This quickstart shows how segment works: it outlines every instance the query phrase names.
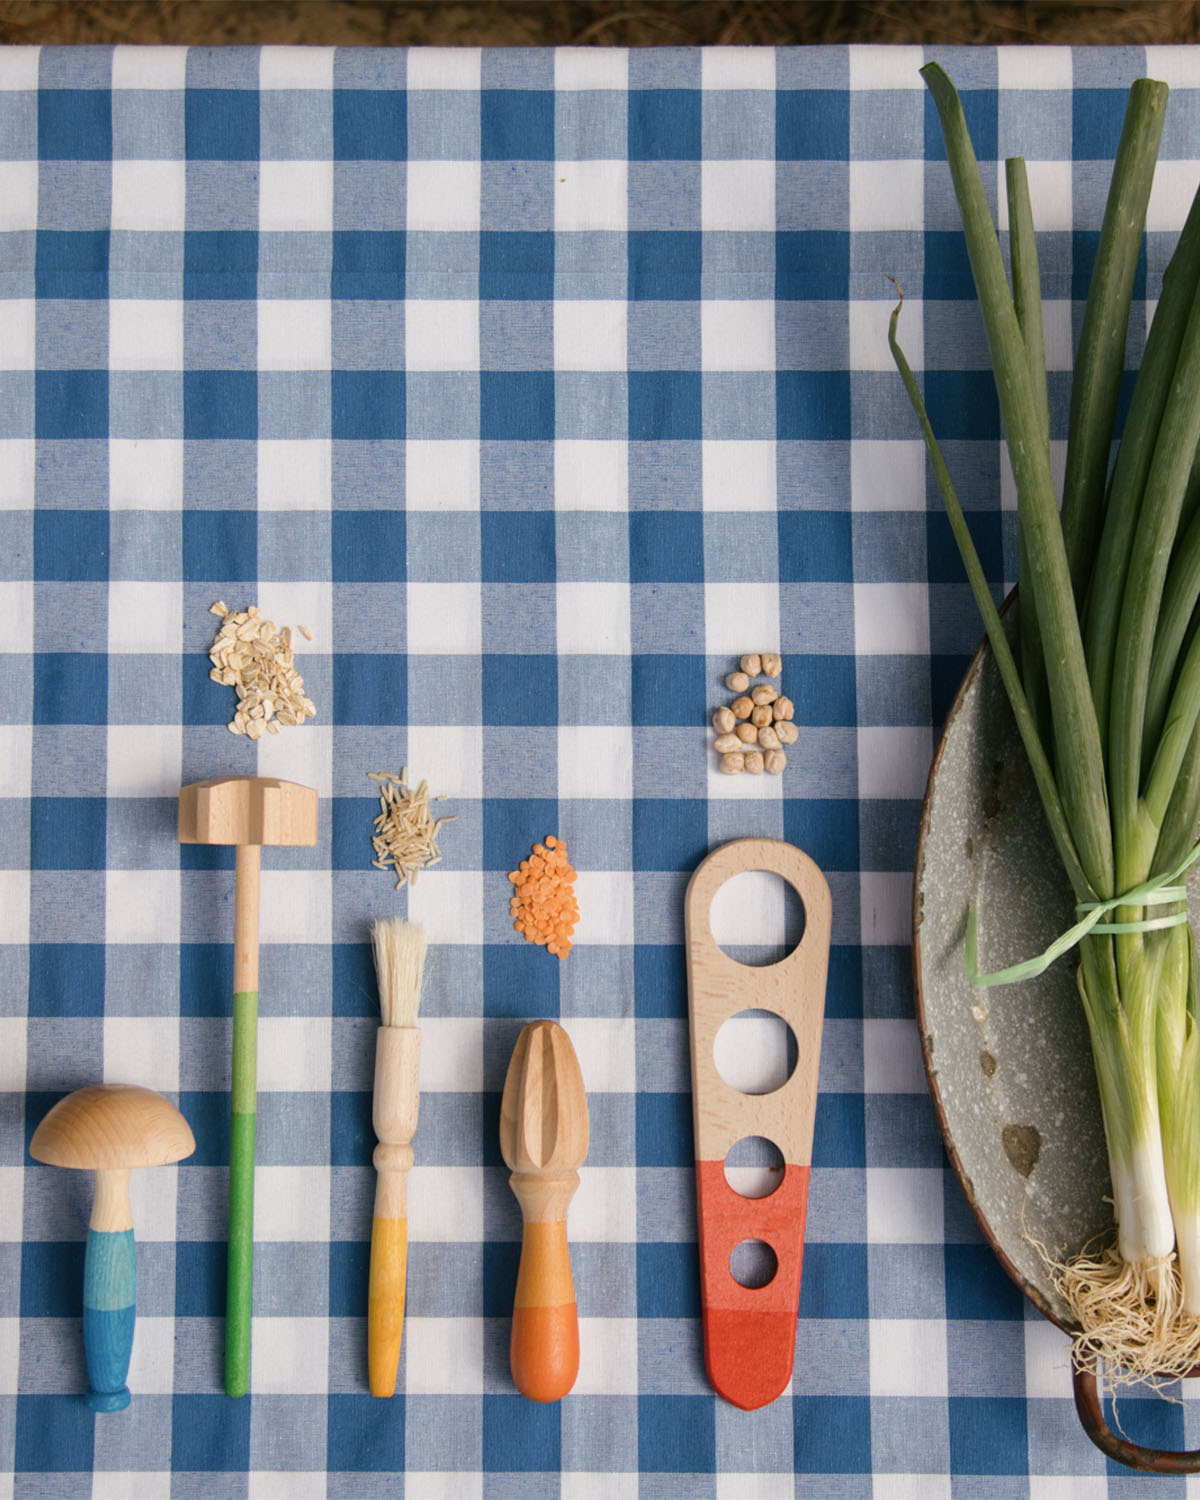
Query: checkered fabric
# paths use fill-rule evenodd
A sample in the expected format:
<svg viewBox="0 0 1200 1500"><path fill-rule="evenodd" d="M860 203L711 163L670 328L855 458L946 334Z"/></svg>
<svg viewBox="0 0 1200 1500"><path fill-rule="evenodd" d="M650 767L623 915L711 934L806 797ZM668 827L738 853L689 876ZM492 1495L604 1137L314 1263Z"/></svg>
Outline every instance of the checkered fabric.
<svg viewBox="0 0 1200 1500"><path fill-rule="evenodd" d="M0 52L0 1246L0 1496L472 1500L1059 1499L1129 1494L1143 1482L1106 1465L1075 1422L1064 1337L1025 1303L987 1249L942 1151L912 1023L909 900L920 800L938 728L980 629L884 337L897 279L907 296L901 326L998 592L1016 570L1011 485L936 118L918 75L922 49L456 51L16 48ZM702 1370L681 908L688 874L711 846L749 833L793 840L828 874L834 929L795 1370L789 1392L754 1414L718 1399ZM1200 53L1025 48L937 53L959 85L993 191L1003 155L1026 154L1042 243L1055 451L1065 434L1067 369L1129 82L1148 71L1174 87L1137 296L1140 329L1199 171ZM233 851L176 843L178 786L218 774L278 774L319 789L319 845L265 851L252 1395L231 1401L222 1388ZM571 1216L583 1359L574 1393L547 1407L516 1395L506 1361L521 1217L498 1152L499 1090L521 1024L558 1016L576 1042L590 1096L591 1149ZM140 1285L129 1411L95 1418L82 1402L81 1273L90 1184L28 1159L29 1134L57 1096L98 1079L142 1082L177 1099L198 1140L192 1159L133 1179ZM408 1313L397 1396L366 1394L365 1323L377 998L366 927L391 912L426 923L422 1093L411 1186ZM314 631L298 662L319 717L255 744L225 731L234 695L208 678L214 599ZM736 656L777 647L800 734L782 779L718 776L707 723ZM447 797L443 863L403 894L369 864L374 771L405 766ZM580 868L578 944L562 964L511 931L505 871L552 830ZM761 960L784 931L784 904L752 881L722 918L734 953ZM1143 1442L1181 1448L1200 1443L1193 1407L1127 1399L1123 1426ZM1185 1479L1157 1478L1156 1497L1190 1494Z"/></svg>

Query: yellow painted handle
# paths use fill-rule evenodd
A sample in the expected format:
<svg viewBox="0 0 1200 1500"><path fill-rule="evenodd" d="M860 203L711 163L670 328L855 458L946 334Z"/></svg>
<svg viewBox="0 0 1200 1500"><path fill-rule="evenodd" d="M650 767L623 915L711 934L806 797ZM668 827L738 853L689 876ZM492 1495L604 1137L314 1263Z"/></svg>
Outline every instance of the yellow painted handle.
<svg viewBox="0 0 1200 1500"><path fill-rule="evenodd" d="M531 1401L548 1402L562 1399L573 1387L579 1368L579 1336L577 1311L565 1220L525 1223L515 1299L510 1350L510 1365L516 1387Z"/></svg>
<svg viewBox="0 0 1200 1500"><path fill-rule="evenodd" d="M406 1277L408 1242L406 1218L377 1218L373 1219L370 1254L367 1331L369 1385L372 1396L389 1397L394 1393L402 1338L406 1291Z"/></svg>

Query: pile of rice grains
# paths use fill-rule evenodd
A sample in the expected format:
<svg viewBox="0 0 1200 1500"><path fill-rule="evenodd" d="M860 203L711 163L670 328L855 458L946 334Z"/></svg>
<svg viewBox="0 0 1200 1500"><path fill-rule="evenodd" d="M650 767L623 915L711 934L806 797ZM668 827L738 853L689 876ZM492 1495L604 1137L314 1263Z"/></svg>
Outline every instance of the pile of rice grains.
<svg viewBox="0 0 1200 1500"><path fill-rule="evenodd" d="M531 856L507 875L515 888L509 907L515 930L523 934L527 941L544 945L550 953L564 960L571 949L571 938L580 914L574 888L577 872L569 861L566 844L552 835L548 835L543 843L534 843Z"/></svg>
<svg viewBox="0 0 1200 1500"><path fill-rule="evenodd" d="M368 772L368 779L380 783L380 811L373 821L375 832L372 841L375 857L373 867L384 870L391 869L396 875L396 890L408 883L415 884L419 870L438 864L442 857L438 842L438 831L443 824L455 820L455 814L434 818L430 805L431 797L425 779L414 789L407 783L407 767L402 767L399 774L387 772ZM431 799L438 802L446 801L445 795Z"/></svg>

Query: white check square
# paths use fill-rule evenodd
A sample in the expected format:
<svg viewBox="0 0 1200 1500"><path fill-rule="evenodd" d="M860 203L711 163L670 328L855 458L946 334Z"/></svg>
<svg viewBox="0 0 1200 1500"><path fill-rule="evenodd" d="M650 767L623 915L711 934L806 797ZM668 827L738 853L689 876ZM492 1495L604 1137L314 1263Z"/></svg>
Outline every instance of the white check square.
<svg viewBox="0 0 1200 1500"><path fill-rule="evenodd" d="M0 510L13 509L27 510L33 508L33 497L36 468L36 442L32 438L0 439Z"/></svg>
<svg viewBox="0 0 1200 1500"><path fill-rule="evenodd" d="M624 302L606 301L565 300L554 302L554 357L556 369L582 371L623 371L627 366L627 306Z"/></svg>
<svg viewBox="0 0 1200 1500"><path fill-rule="evenodd" d="M483 1195L483 1169L472 1167L423 1166L418 1159L409 1176L408 1215L411 1241L470 1244L482 1240L484 1228Z"/></svg>
<svg viewBox="0 0 1200 1500"><path fill-rule="evenodd" d="M862 1022L864 1088L868 1094L924 1094L926 1085L917 1027L911 1019L867 1019Z"/></svg>
<svg viewBox="0 0 1200 1500"><path fill-rule="evenodd" d="M0 1317L0 1396L15 1397L18 1392L18 1372L20 1360L20 1341L21 1319L16 1317ZM7 1494L11 1497L13 1491L10 1485ZM19 1242L20 1233L13 1237Z"/></svg>
<svg viewBox="0 0 1200 1500"><path fill-rule="evenodd" d="M269 45L262 47L259 55L260 71L260 88L264 90L298 89L324 91L332 89L334 81L334 47Z"/></svg>
<svg viewBox="0 0 1200 1500"><path fill-rule="evenodd" d="M407 648L409 655L478 655L482 648L481 586L472 582L411 582L406 585L407 623Z"/></svg>
<svg viewBox="0 0 1200 1500"><path fill-rule="evenodd" d="M775 367L775 302L763 299L705 300L701 303L702 364L705 371L773 371Z"/></svg>
<svg viewBox="0 0 1200 1500"><path fill-rule="evenodd" d="M183 591L181 583L145 581L114 581L108 587L108 649L110 653L157 654L178 655L181 647L183 604Z"/></svg>
<svg viewBox="0 0 1200 1500"><path fill-rule="evenodd" d="M33 650L33 583L28 580L0 583L0 653L25 653Z"/></svg>
<svg viewBox="0 0 1200 1500"><path fill-rule="evenodd" d="M105 1016L103 1024L104 1075L106 1081L135 1084L164 1093L175 1093L179 1087L179 1019L144 1016ZM173 1238L173 1223L164 1237Z"/></svg>
<svg viewBox="0 0 1200 1500"><path fill-rule="evenodd" d="M477 371L480 366L479 303L473 299L407 300L405 305L404 357L405 367L411 371Z"/></svg>
<svg viewBox="0 0 1200 1500"><path fill-rule="evenodd" d="M574 938L575 943L618 945L632 945L634 941L634 896L632 875L627 872L599 871L581 871L578 875L576 885L581 916Z"/></svg>
<svg viewBox="0 0 1200 1500"><path fill-rule="evenodd" d="M257 350L258 366L261 370L284 371L328 371L332 363L332 323L330 303L323 299L261 299L257 305Z"/></svg>
<svg viewBox="0 0 1200 1500"><path fill-rule="evenodd" d="M585 654L628 655L631 647L630 589L628 583L571 581L558 583L556 595L557 650L564 655Z"/></svg>
<svg viewBox="0 0 1200 1500"><path fill-rule="evenodd" d="M259 1164L255 1176L255 1234L257 1239L266 1242L293 1242L324 1243L328 1241L330 1228L329 1183L329 1168L310 1166L268 1166Z"/></svg>
<svg viewBox="0 0 1200 1500"><path fill-rule="evenodd" d="M332 929L332 900L329 871L281 870L264 868L261 875L260 942L282 944L295 943L318 944L330 941Z"/></svg>
<svg viewBox="0 0 1200 1500"><path fill-rule="evenodd" d="M113 510L181 510L183 486L183 442L173 439L109 439L109 505Z"/></svg>
<svg viewBox="0 0 1200 1500"><path fill-rule="evenodd" d="M183 371L184 337L183 303L179 300L115 299L109 302L109 363L113 370L142 371L157 370L179 372Z"/></svg>
<svg viewBox="0 0 1200 1500"><path fill-rule="evenodd" d="M483 1320L475 1317L423 1317L406 1315L403 1334L404 1354L403 1371L404 1389L408 1395L481 1395L483 1388Z"/></svg>
<svg viewBox="0 0 1200 1500"><path fill-rule="evenodd" d="M272 1317L253 1317L251 1324L251 1359L255 1390L261 1394L325 1394L329 1381L329 1319L322 1317Z"/></svg>
<svg viewBox="0 0 1200 1500"><path fill-rule="evenodd" d="M478 508L481 488L479 443L471 440L410 440L405 444L405 471L406 509L410 511L472 511Z"/></svg>
<svg viewBox="0 0 1200 1500"><path fill-rule="evenodd" d="M629 460L627 443L619 440L558 440L554 448L555 507L559 510L621 512L628 510L628 482Z"/></svg>
<svg viewBox="0 0 1200 1500"><path fill-rule="evenodd" d="M409 918L425 926L428 943L476 944L483 941L483 871L453 870L438 867L420 872L417 881L407 885ZM453 812L453 807L446 803L447 811Z"/></svg>
<svg viewBox="0 0 1200 1500"><path fill-rule="evenodd" d="M31 793L32 773L32 725L0 725L0 797L29 797Z"/></svg>
<svg viewBox="0 0 1200 1500"><path fill-rule="evenodd" d="M332 1062L332 1020L328 1017L261 1017L258 1024L258 1051L257 1086L260 1091L328 1093L331 1084Z"/></svg>
<svg viewBox="0 0 1200 1500"><path fill-rule="evenodd" d="M327 439L260 439L257 445L258 475L258 505L261 510L277 511L326 511L330 509L332 490L332 443Z"/></svg>
<svg viewBox="0 0 1200 1500"><path fill-rule="evenodd" d="M777 453L775 442L760 440L703 440L701 446L703 504L706 511L730 510L764 512L775 511L777 496Z"/></svg>
<svg viewBox="0 0 1200 1500"><path fill-rule="evenodd" d="M704 160L701 166L701 220L703 229L710 231L773 231L775 227L775 181L776 167L774 161L742 160Z"/></svg>
<svg viewBox="0 0 1200 1500"><path fill-rule="evenodd" d="M554 223L557 232L598 231L622 231L626 228L628 197L628 168L625 160L580 160L576 161L558 161L555 165L554 195Z"/></svg>
<svg viewBox="0 0 1200 1500"><path fill-rule="evenodd" d="M484 1075L482 1021L473 1018L437 1017L420 1015L419 1025L422 1036L420 1054L420 1084L422 1091L429 1093L477 1093L484 1089Z"/></svg>
<svg viewBox="0 0 1200 1500"><path fill-rule="evenodd" d="M446 802L431 801L433 819L456 814L455 801L461 798L479 799L483 797L483 758L482 728L476 725L410 725L407 738L407 757L410 769L410 779L415 786L423 776L429 778L432 797L445 796ZM428 875L442 875L440 868L435 867ZM446 825L446 832L452 834L452 825Z"/></svg>
<svg viewBox="0 0 1200 1500"><path fill-rule="evenodd" d="M924 497L926 454L921 440L882 440L855 440L850 445L851 507L856 512L892 511L911 511L920 507Z"/></svg>
<svg viewBox="0 0 1200 1500"><path fill-rule="evenodd" d="M174 1387L175 1321L173 1317L143 1315L136 1317L133 1345L128 1376L129 1388L141 1395L172 1395ZM135 1218L137 1238L144 1241L143 1228L140 1220ZM140 1489L135 1492L140 1496L144 1492Z"/></svg>
<svg viewBox="0 0 1200 1500"><path fill-rule="evenodd" d="M36 229L38 217L38 168L36 162L11 161L0 163L0 232L11 232Z"/></svg>
<svg viewBox="0 0 1200 1500"><path fill-rule="evenodd" d="M628 54L620 48L586 47L560 47L553 52L555 70L554 85L556 91L593 90L624 90L628 85Z"/></svg>
<svg viewBox="0 0 1200 1500"><path fill-rule="evenodd" d="M410 161L407 166L407 193L406 226L409 231L473 231L479 228L481 204L481 169L479 161Z"/></svg>
<svg viewBox="0 0 1200 1500"><path fill-rule="evenodd" d="M479 90L481 83L482 54L479 48L453 48L417 47L406 53L406 86L411 91L445 89L474 92Z"/></svg>
<svg viewBox="0 0 1200 1500"><path fill-rule="evenodd" d="M725 583L706 583L705 588L705 648L708 655L737 658L745 651L747 642L761 643L761 649L777 649L780 638L779 590L772 561L769 578L765 566L763 577L749 586L747 582Z"/></svg>
<svg viewBox="0 0 1200 1500"><path fill-rule="evenodd" d="M897 299L856 297L848 302L849 366L851 370L885 372L895 376L896 369L888 340L889 321ZM919 297L906 296L898 323L898 339L910 367L915 371L921 370L924 363L924 319L923 302Z"/></svg>
<svg viewBox="0 0 1200 1500"><path fill-rule="evenodd" d="M628 1243L637 1240L636 1168L590 1166L581 1176L580 1187L571 1202L569 1210L569 1236L576 1242Z"/></svg>
<svg viewBox="0 0 1200 1500"><path fill-rule="evenodd" d="M927 655L929 651L929 603L927 586L922 583L876 582L854 584L855 634L855 652L859 655Z"/></svg>
<svg viewBox="0 0 1200 1500"><path fill-rule="evenodd" d="M861 871L859 878L860 902L860 941L863 946L907 946L912 940L912 877L910 873L889 871Z"/></svg>
<svg viewBox="0 0 1200 1500"><path fill-rule="evenodd" d="M866 1170L867 1202L867 1243L890 1244L941 1244L944 1232L944 1174L940 1168L892 1168L870 1167Z"/></svg>
<svg viewBox="0 0 1200 1500"><path fill-rule="evenodd" d="M332 797L333 779L332 726L308 719L303 726L285 726L278 735L265 734L257 744L257 771L259 775L276 777L316 789L319 800ZM303 671L303 663L297 662L298 667Z"/></svg>
<svg viewBox="0 0 1200 1500"><path fill-rule="evenodd" d="M1073 227L1072 204L1072 162L1029 161L1025 164L1033 222L1037 235L1050 231L1070 231ZM997 162L997 216L999 229L1003 232L1009 229L1008 205L1005 163ZM1156 170L1154 185L1158 186L1158 174ZM1173 227L1181 227L1181 219Z"/></svg>
<svg viewBox="0 0 1200 1500"><path fill-rule="evenodd" d="M186 87L187 48L183 46L117 45L112 51L112 88L117 89L162 90L182 90Z"/></svg>
<svg viewBox="0 0 1200 1500"><path fill-rule="evenodd" d="M850 231L921 230L924 217L924 162L919 160L884 160L880 161L854 161L849 164Z"/></svg>
<svg viewBox="0 0 1200 1500"><path fill-rule="evenodd" d="M594 1093L610 1093L635 1094L637 1090L635 1058L635 1028L632 1019L612 1017L564 1017L561 1024L568 1033L581 1063L586 1091L590 1095Z"/></svg>
<svg viewBox="0 0 1200 1500"><path fill-rule="evenodd" d="M113 230L144 231L183 231L186 223L186 163L182 160L115 160L112 165L112 192L111 223Z"/></svg>
<svg viewBox="0 0 1200 1500"><path fill-rule="evenodd" d="M1059 1329L1043 1317L1027 1318L1023 1325L1025 1352L1025 1393L1028 1398L1073 1400L1073 1385L1070 1346Z"/></svg>
<svg viewBox="0 0 1200 1500"><path fill-rule="evenodd" d="M7 371L32 371L36 366L36 346L35 303L32 298L13 298L0 301L0 369Z"/></svg>
<svg viewBox="0 0 1200 1500"><path fill-rule="evenodd" d="M924 794L933 749L931 732L927 727L863 726L857 732L858 768L858 793L860 798L921 799Z"/></svg>
<svg viewBox="0 0 1200 1500"><path fill-rule="evenodd" d="M579 1321L580 1349L579 1371L573 1390L576 1394L606 1396L623 1395L634 1396L638 1394L638 1361L637 1320L633 1318L581 1317ZM613 1493L607 1490L606 1497Z"/></svg>
<svg viewBox="0 0 1200 1500"><path fill-rule="evenodd" d="M870 1388L872 1396L946 1397L948 1393L946 1326L943 1319L911 1320L910 1319L873 1319L870 1323Z"/></svg>
<svg viewBox="0 0 1200 1500"><path fill-rule="evenodd" d="M265 232L306 232L328 231L333 223L333 163L329 161L282 161L262 160L259 165L259 229Z"/></svg>
<svg viewBox="0 0 1200 1500"><path fill-rule="evenodd" d="M558 731L558 794L565 798L605 798L630 799L633 794L632 762L633 758L632 730L627 726L610 725L578 726L561 725Z"/></svg>
<svg viewBox="0 0 1200 1500"><path fill-rule="evenodd" d="M109 943L162 943L168 934L178 934L181 908L180 875L178 869L120 870L109 869L106 873L106 938Z"/></svg>

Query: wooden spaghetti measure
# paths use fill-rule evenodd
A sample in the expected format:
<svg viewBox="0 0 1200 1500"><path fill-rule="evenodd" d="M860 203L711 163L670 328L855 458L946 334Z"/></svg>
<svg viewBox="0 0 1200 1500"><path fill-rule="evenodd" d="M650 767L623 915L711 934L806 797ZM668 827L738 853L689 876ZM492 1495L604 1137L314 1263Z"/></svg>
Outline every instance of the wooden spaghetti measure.
<svg viewBox="0 0 1200 1500"><path fill-rule="evenodd" d="M712 1386L731 1403L750 1411L773 1401L787 1386L793 1365L830 936L832 904L828 884L810 856L784 841L751 837L727 843L709 854L694 871L684 898L705 1364ZM782 961L766 967L746 967L727 956L712 937L711 904L719 887L732 876L752 869L776 873L791 885L803 903L805 919L803 939ZM722 1080L714 1059L714 1045L721 1026L737 1013L750 1009L774 1012L789 1025L797 1043L797 1064L784 1084L768 1094L743 1094ZM749 1135L767 1138L779 1148L785 1164L781 1182L767 1197L747 1198L732 1189L725 1175L725 1159L732 1146ZM764 1242L775 1254L778 1270L765 1286L747 1288L734 1279L729 1262L736 1247L747 1240Z"/></svg>

